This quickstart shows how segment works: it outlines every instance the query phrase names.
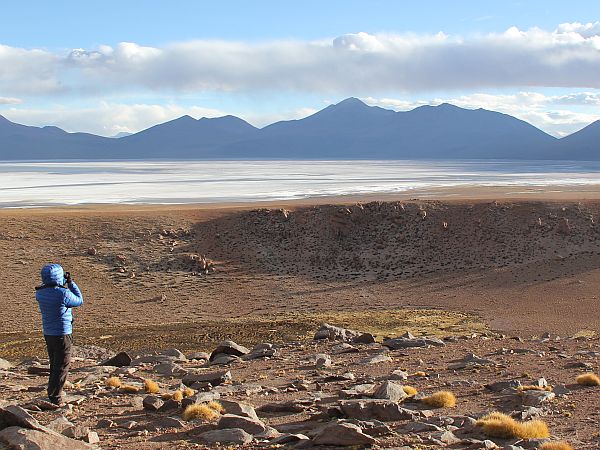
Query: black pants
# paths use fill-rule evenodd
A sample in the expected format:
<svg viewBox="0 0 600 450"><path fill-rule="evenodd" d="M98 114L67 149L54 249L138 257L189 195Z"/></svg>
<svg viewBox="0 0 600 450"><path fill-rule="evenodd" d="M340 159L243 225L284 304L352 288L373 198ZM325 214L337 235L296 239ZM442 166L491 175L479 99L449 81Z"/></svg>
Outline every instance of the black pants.
<svg viewBox="0 0 600 450"><path fill-rule="evenodd" d="M50 401L57 404L62 401L62 390L67 378L71 359L72 335L53 336L44 335L48 353L50 365L50 372L47 393Z"/></svg>

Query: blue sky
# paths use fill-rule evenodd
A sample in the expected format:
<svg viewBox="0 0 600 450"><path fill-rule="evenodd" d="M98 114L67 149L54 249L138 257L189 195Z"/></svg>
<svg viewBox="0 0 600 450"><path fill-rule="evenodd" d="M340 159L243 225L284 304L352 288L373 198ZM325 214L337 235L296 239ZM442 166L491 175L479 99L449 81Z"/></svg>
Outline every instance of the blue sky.
<svg viewBox="0 0 600 450"><path fill-rule="evenodd" d="M0 113L13 121L34 125L54 124L71 131L87 131L105 135L135 131L186 113L196 117L235 114L259 126L278 120L302 117L348 96L357 96L368 103L400 110L447 101L466 107L484 107L516 115L553 134L564 136L600 118L600 23L600 2L588 1L350 1L120 1L97 2L47 1L10 2L3 5L0 38Z"/></svg>

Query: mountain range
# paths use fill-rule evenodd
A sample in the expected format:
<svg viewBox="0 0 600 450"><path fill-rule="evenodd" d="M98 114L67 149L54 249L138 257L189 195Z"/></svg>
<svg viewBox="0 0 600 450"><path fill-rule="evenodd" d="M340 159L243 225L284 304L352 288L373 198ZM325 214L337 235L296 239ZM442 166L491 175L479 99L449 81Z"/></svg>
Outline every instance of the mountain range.
<svg viewBox="0 0 600 450"><path fill-rule="evenodd" d="M349 98L302 119L277 122L260 129L234 116L195 119L187 115L120 138L108 138L86 133L69 133L57 127L34 127L13 123L0 115L0 160L131 159L410 159L511 159L600 160L600 120L562 139L555 138L530 124L509 115L483 109L471 110L448 104L436 106L422 106L409 111L399 112L368 105L355 98Z"/></svg>

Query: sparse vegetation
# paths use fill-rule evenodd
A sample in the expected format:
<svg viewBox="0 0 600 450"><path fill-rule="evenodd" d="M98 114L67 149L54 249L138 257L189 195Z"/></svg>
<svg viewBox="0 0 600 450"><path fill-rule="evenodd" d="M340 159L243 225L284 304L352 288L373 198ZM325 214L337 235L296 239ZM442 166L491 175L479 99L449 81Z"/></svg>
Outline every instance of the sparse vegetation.
<svg viewBox="0 0 600 450"><path fill-rule="evenodd" d="M121 390L127 393L138 393L140 389L137 387L136 386L123 384L120 387Z"/></svg>
<svg viewBox="0 0 600 450"><path fill-rule="evenodd" d="M417 389L411 386L404 386L402 387L405 393L409 396L413 396L417 394Z"/></svg>
<svg viewBox="0 0 600 450"><path fill-rule="evenodd" d="M184 396L183 392L181 390L177 390L171 395L171 399L175 401L180 402L183 400Z"/></svg>
<svg viewBox="0 0 600 450"><path fill-rule="evenodd" d="M585 386L600 386L600 377L599 377L594 373L589 372L591 373L587 373L579 375L576 379L577 384L579 384Z"/></svg>
<svg viewBox="0 0 600 450"><path fill-rule="evenodd" d="M422 371L418 371L413 374L414 377L426 377L429 375L426 372Z"/></svg>
<svg viewBox="0 0 600 450"><path fill-rule="evenodd" d="M553 390L554 389L550 386L544 386L546 387L535 385L522 385L517 388L517 390L522 392L525 391L535 390L542 391L552 392Z"/></svg>
<svg viewBox="0 0 600 450"><path fill-rule="evenodd" d="M456 406L456 397L452 392L448 391L438 391L427 397L424 397L421 401L426 404L433 407L438 408L451 408Z"/></svg>
<svg viewBox="0 0 600 450"><path fill-rule="evenodd" d="M194 395L195 393L195 391L189 387L185 387L182 391L184 397L190 397Z"/></svg>
<svg viewBox="0 0 600 450"><path fill-rule="evenodd" d="M111 377L109 377L106 381L106 385L110 387L118 388L122 386L122 382L120 378L113 376Z"/></svg>
<svg viewBox="0 0 600 450"><path fill-rule="evenodd" d="M523 422L518 421L507 415L499 412L494 412L482 418L476 424L482 427L485 435L491 437L507 439L514 438L548 438L550 435L547 424L540 420L535 420Z"/></svg>
<svg viewBox="0 0 600 450"><path fill-rule="evenodd" d="M160 388L158 384L154 381L149 379L145 379L144 382L144 388L147 393L154 394L160 393Z"/></svg>
<svg viewBox="0 0 600 450"><path fill-rule="evenodd" d="M209 422L216 420L219 416L219 412L212 408L207 404L195 404L187 406L182 415L183 420L190 421L196 419L200 419Z"/></svg>

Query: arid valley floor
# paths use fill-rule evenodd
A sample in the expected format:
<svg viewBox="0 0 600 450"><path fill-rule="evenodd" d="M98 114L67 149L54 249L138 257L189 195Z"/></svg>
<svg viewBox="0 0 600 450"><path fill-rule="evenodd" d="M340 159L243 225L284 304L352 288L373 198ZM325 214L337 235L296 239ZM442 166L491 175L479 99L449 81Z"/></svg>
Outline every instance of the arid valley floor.
<svg viewBox="0 0 600 450"><path fill-rule="evenodd" d="M257 408L260 421L282 433L302 433L313 440L292 444L306 447L318 443L319 427L332 423L341 407L340 420L366 421L384 416L346 413L339 403L356 397L371 400L380 385L391 380L417 388L419 395L401 401L411 413L384 419L389 431L359 422L365 445L413 448L492 448L481 428L466 421L496 410L522 418L538 417L548 424L553 440L565 439L578 449L600 448L599 388L577 385L574 378L586 372L598 372L600 320L600 199L578 201L572 198L412 200L391 198L384 202L368 199L252 205L172 206L104 206L69 208L0 210L0 264L5 278L0 289L0 356L15 366L0 371L0 401L29 406L36 419L45 426L60 415L99 434L101 448L201 448L209 444L199 435L217 427L217 421L178 421L182 408L144 409L141 395L105 386L111 374L135 386L152 377L164 392L176 392L185 374L209 374L228 369L233 379L219 382L220 389L196 383L195 390L218 393L228 414L228 401L244 401ZM76 369L68 393L82 397L66 410L34 412L45 382L41 365L45 356L34 289L39 282L39 269L48 262L61 262L82 288L86 304L75 312ZM221 341L229 339L249 348L271 342L273 352L256 359L234 358L221 365L191 358L193 353L213 351ZM345 342L354 348L343 353L338 340L313 341L313 336L323 322L374 335L376 343ZM518 380L521 385L538 385L543 377L553 391L557 396L537 403L515 385L507 390L491 391L485 384ZM381 342L407 333L443 339L444 346L428 345L395 349ZM455 408L428 409L419 397L440 390L452 390L458 400ZM136 365L119 367L95 365L122 350L131 356L154 355ZM500 448L540 448L542 441L493 439ZM472 353L486 361L458 368L453 363ZM272 439L256 434L249 446L269 446ZM160 352L175 347L188 357L175 353L159 356ZM156 364L172 364L170 373L161 373ZM318 363L318 354L327 354L332 362ZM398 368L406 372L407 379L391 375ZM457 441L441 435L454 432ZM340 376L351 371L353 379ZM275 403L285 407L263 407Z"/></svg>

